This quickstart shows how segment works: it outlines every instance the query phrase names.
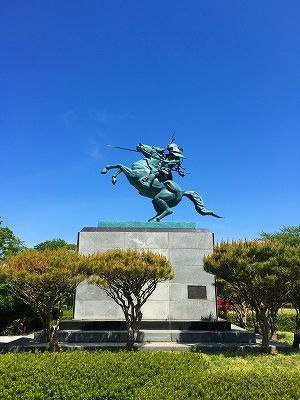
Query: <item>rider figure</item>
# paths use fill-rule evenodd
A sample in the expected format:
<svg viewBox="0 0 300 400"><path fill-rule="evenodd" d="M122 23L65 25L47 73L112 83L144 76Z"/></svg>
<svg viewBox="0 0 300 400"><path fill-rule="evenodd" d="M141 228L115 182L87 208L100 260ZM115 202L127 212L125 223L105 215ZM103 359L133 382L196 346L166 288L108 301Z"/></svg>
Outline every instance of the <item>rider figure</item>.
<svg viewBox="0 0 300 400"><path fill-rule="evenodd" d="M181 177L185 175L182 169L180 169L181 164L183 156L183 150L177 146L174 142L168 145L167 149L170 153L165 154L163 149L160 153L160 161L157 163L153 163L149 162L148 164L150 169L150 172L148 176L144 176L139 180L146 186L151 187L155 179L161 174L164 180L172 179L172 169L178 172Z"/></svg>
<svg viewBox="0 0 300 400"><path fill-rule="evenodd" d="M168 145L167 150L170 152L165 156L166 158L163 163L164 164L162 169L169 170L170 175L172 170L173 170L179 173L180 176L186 176L181 168L182 158L184 157L183 154L183 149L178 147L177 143L172 143ZM169 178L172 179L172 174Z"/></svg>

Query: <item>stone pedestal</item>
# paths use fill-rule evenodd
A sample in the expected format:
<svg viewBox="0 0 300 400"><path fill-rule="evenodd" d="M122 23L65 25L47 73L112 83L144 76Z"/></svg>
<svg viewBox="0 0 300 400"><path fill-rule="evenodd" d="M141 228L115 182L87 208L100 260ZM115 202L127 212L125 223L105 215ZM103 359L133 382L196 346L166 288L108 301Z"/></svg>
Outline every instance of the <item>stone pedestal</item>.
<svg viewBox="0 0 300 400"><path fill-rule="evenodd" d="M213 249L213 234L205 229L196 229L192 223L163 223L102 223L96 228L84 228L78 235L79 253L88 254L105 251L111 249L126 249L149 250L167 257L173 266L174 274L174 279L169 282L159 283L156 289L142 308L143 320L168 321L198 321L204 319L216 319L216 308L215 279L213 275L204 271L203 266L203 257L212 253ZM122 309L97 286L83 282L76 288L74 320L92 320L113 321L124 320Z"/></svg>

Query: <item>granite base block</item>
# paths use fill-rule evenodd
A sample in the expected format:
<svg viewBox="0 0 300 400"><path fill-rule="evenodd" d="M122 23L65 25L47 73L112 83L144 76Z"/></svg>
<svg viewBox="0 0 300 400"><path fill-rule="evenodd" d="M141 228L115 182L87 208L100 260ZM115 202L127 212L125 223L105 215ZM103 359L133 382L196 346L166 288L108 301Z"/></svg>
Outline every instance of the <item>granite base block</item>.
<svg viewBox="0 0 300 400"><path fill-rule="evenodd" d="M160 283L155 291L149 298L142 308L143 319L152 320L181 320L198 321L202 319L216 319L215 277L203 270L203 257L213 252L213 234L205 229L196 229L193 224L152 224L145 223L137 224L133 227L125 224L112 223L108 221L106 225L102 222L97 228L84 228L78 235L79 253L84 254L89 254L106 251L112 249L126 249L130 248L142 251L149 250L168 258L174 270L174 279L169 282ZM76 289L74 318L78 320L118 320L124 318L121 308L111 299L107 297L104 291L96 286L82 282ZM207 298L192 299L188 297L188 285L206 287Z"/></svg>

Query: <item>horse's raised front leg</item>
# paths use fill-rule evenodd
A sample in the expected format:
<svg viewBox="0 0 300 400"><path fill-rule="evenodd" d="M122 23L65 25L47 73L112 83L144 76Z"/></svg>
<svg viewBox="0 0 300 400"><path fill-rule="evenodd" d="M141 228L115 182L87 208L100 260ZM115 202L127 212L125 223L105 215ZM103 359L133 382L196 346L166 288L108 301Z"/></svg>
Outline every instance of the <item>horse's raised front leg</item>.
<svg viewBox="0 0 300 400"><path fill-rule="evenodd" d="M115 185L117 181L117 177L121 172L122 174L122 170L120 168L112 177L112 184Z"/></svg>
<svg viewBox="0 0 300 400"><path fill-rule="evenodd" d="M114 165L108 165L104 168L101 170L101 174L105 174L109 171L107 170L114 169L121 169L121 171L124 166L120 164L116 164Z"/></svg>
<svg viewBox="0 0 300 400"><path fill-rule="evenodd" d="M112 165L108 165L104 168L101 170L101 174L105 174L111 169L117 169L117 171L112 177L112 182L113 186L115 184L117 180L116 178L119 174L123 172L127 178L128 180L132 179L132 172L131 168L129 168L121 164L116 164Z"/></svg>

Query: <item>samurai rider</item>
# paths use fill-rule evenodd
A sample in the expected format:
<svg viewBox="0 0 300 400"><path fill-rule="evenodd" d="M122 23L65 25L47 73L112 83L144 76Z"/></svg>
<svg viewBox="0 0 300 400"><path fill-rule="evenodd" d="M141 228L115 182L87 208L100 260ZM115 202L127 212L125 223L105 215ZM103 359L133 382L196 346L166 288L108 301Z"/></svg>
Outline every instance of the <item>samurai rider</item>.
<svg viewBox="0 0 300 400"><path fill-rule="evenodd" d="M151 187L155 179L161 177L163 182L164 181L172 178L172 171L176 171L181 177L186 176L181 166L182 161L183 157L183 149L178 147L177 143L170 143L166 149L161 149L156 147L155 149L159 155L159 159L151 158L147 160L150 171L149 175L141 178L140 180L143 184L145 186ZM169 150L166 155L165 150Z"/></svg>

